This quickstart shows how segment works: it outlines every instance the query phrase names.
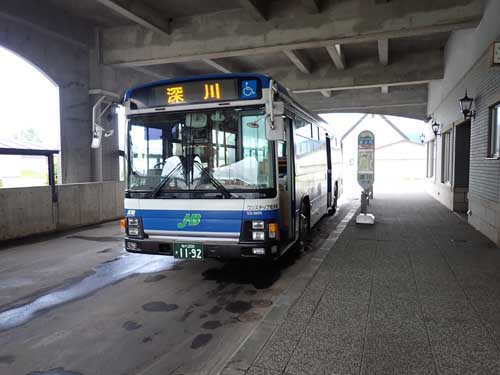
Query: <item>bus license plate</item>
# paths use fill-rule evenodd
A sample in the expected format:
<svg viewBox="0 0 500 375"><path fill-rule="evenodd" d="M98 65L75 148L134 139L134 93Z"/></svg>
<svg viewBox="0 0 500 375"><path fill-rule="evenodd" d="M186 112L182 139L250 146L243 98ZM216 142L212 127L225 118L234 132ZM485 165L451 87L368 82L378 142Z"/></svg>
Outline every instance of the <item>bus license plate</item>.
<svg viewBox="0 0 500 375"><path fill-rule="evenodd" d="M179 259L203 259L203 244L195 243L197 244L178 243L174 243L174 258Z"/></svg>

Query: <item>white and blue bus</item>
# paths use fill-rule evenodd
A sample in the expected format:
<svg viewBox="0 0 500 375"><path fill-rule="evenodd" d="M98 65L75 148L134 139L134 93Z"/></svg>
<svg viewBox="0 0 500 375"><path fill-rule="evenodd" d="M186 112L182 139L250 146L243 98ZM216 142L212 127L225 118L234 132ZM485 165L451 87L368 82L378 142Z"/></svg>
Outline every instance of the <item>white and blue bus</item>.
<svg viewBox="0 0 500 375"><path fill-rule="evenodd" d="M125 196L126 250L131 252L168 255L185 259L218 258L253 258L276 259L306 236L323 215L334 213L342 190L341 169L341 148L336 138L327 132L321 119L301 107L283 87L267 76L255 74L216 74L160 81L129 89L123 96L127 119L126 145L127 185Z"/></svg>

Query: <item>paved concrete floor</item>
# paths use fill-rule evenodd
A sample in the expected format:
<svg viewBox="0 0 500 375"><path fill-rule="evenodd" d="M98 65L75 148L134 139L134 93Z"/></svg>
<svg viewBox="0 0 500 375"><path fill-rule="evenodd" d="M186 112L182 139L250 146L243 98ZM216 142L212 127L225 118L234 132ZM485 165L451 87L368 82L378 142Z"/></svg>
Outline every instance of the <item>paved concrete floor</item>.
<svg viewBox="0 0 500 375"><path fill-rule="evenodd" d="M377 224L372 227L360 227L351 222L319 268L311 282L285 318L256 355L247 375L367 374L500 374L500 251L492 243L462 220L425 194L398 195L376 195L369 209L377 216ZM238 374L243 372L227 368L227 374Z"/></svg>
<svg viewBox="0 0 500 375"><path fill-rule="evenodd" d="M214 260L179 262L169 257L129 254L122 252L121 235L116 222L32 242L26 242L0 250L0 375L28 374L32 375L131 374L216 374L239 346L273 307L274 303L294 279L308 270L309 264L325 240L350 209L346 204L335 217L326 217L318 227L306 253L287 256L274 267L264 267L260 264L236 263L223 264Z"/></svg>

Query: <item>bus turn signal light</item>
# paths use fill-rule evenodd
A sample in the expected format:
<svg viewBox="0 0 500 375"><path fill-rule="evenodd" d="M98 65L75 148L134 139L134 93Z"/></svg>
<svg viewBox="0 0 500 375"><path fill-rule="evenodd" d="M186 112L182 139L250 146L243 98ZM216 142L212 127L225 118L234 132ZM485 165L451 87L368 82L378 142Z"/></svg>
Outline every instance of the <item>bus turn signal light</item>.
<svg viewBox="0 0 500 375"><path fill-rule="evenodd" d="M125 231L126 225L126 219L124 218L123 217L120 221L120 227L122 231Z"/></svg>
<svg viewBox="0 0 500 375"><path fill-rule="evenodd" d="M269 238L274 239L279 239L279 225L276 223L271 223L268 225L269 237Z"/></svg>

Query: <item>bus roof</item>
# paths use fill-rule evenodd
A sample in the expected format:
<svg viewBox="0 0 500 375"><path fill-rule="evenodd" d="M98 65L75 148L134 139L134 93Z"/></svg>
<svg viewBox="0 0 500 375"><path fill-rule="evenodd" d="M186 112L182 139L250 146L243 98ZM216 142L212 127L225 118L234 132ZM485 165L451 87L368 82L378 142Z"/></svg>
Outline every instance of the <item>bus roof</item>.
<svg viewBox="0 0 500 375"><path fill-rule="evenodd" d="M152 88L158 86L177 83L204 80L214 80L228 78L247 78L259 80L263 88L269 88L272 79L273 78L267 75L255 73L219 73L215 74L210 74L198 75L161 80L148 83L133 87L127 90L124 95L123 101L129 100L132 96L135 90L146 88ZM287 89L277 82L273 82L277 84L278 92L287 97L294 103L294 106L310 116L323 125L327 125L327 122L317 115L312 113L294 100L289 93Z"/></svg>

